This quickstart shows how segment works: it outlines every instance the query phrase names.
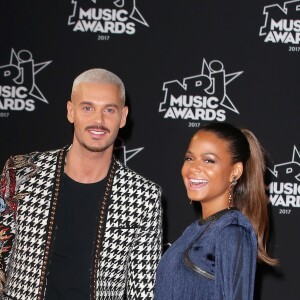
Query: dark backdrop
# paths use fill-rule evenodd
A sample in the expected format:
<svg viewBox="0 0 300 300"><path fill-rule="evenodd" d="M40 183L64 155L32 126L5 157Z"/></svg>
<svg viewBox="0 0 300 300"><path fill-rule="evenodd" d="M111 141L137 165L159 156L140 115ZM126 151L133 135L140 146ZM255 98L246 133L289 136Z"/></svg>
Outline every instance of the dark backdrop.
<svg viewBox="0 0 300 300"><path fill-rule="evenodd" d="M258 267L255 299L299 299L300 207L299 102L300 32L300 1L234 0L221 1L211 0L164 1L126 0L113 1L101 0L30 1L11 0L0 2L0 162L2 166L9 155L58 148L72 141L72 128L66 120L66 102L69 98L73 79L84 70L96 67L106 68L116 73L123 79L127 89L127 103L130 109L129 121L126 128L121 130L118 142L118 152L128 166L161 185L163 189L164 223L164 243L172 243L182 232L187 225L199 217L199 207L189 205L180 175L184 153L190 138L200 124L211 121L228 122L251 129L257 136L268 153L270 159L268 181L270 185L271 249L282 264L275 270L262 266Z"/></svg>

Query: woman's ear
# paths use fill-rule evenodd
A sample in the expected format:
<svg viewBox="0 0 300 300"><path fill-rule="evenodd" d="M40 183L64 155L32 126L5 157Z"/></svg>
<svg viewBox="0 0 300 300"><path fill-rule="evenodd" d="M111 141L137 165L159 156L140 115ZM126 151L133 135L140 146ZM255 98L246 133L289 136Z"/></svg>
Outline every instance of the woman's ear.
<svg viewBox="0 0 300 300"><path fill-rule="evenodd" d="M242 162L237 162L239 163L234 164L233 169L231 176L231 181L232 181L234 177L237 181L240 178L243 173L243 166Z"/></svg>

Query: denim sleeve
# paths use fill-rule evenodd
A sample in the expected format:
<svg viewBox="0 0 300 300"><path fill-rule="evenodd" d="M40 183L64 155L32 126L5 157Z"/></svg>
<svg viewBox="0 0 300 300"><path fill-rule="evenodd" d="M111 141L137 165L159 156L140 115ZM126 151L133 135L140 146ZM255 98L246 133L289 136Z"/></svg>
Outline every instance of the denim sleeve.
<svg viewBox="0 0 300 300"><path fill-rule="evenodd" d="M256 267L257 251L257 242L254 231L239 225L229 225L222 230L216 242L216 289L216 299L229 300L252 300L254 292L254 284Z"/></svg>

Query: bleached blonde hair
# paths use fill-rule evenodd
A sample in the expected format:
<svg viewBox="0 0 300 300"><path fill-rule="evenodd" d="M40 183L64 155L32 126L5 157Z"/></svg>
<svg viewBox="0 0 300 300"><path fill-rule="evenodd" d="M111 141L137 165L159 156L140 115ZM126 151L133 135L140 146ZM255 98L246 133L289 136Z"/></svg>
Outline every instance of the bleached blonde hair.
<svg viewBox="0 0 300 300"><path fill-rule="evenodd" d="M111 72L105 69L98 68L94 68L86 71L82 73L78 76L75 79L73 83L72 90L72 94L81 83L104 83L113 84L118 86L120 90L121 97L125 104L125 87L122 81L118 76Z"/></svg>

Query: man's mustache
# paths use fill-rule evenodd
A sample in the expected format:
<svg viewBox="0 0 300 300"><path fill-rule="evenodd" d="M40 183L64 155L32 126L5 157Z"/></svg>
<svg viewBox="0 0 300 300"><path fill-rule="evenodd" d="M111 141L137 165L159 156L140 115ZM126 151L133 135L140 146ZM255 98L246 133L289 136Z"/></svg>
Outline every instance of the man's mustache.
<svg viewBox="0 0 300 300"><path fill-rule="evenodd" d="M84 129L86 130L90 130L93 129L98 130L105 131L109 133L110 133L110 130L107 128L103 126L91 125L92 126L88 126Z"/></svg>

